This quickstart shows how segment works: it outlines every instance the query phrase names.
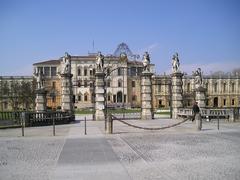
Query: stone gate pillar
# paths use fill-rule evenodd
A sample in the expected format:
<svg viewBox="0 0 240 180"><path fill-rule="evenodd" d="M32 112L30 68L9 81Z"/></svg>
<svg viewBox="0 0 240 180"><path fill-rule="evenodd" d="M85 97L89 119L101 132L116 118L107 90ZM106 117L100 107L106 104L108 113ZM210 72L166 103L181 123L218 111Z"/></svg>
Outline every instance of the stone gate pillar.
<svg viewBox="0 0 240 180"><path fill-rule="evenodd" d="M152 77L153 73L147 71L143 71L141 77L141 102L142 100L141 109L141 119L145 120L148 119L153 119L153 115L152 100Z"/></svg>
<svg viewBox="0 0 240 180"><path fill-rule="evenodd" d="M61 107L62 111L67 111L73 114L73 99L72 82L72 76L74 75L70 74L62 73L61 76Z"/></svg>
<svg viewBox="0 0 240 180"><path fill-rule="evenodd" d="M182 78L183 74L180 72L175 72L171 74L172 80L172 89L171 87L172 91L171 101L172 111L172 118L177 119L177 115L178 109L183 107L183 97L182 93L183 93L182 87L183 83L182 82Z"/></svg>
<svg viewBox="0 0 240 180"><path fill-rule="evenodd" d="M206 97L205 92L206 94L206 89L201 86L195 89L196 97L195 98L198 103L199 108L206 108Z"/></svg>
<svg viewBox="0 0 240 180"><path fill-rule="evenodd" d="M36 93L35 104L36 102L35 111L38 112L45 112L46 110L46 96L47 92L44 88L42 89L38 89L37 88Z"/></svg>
<svg viewBox="0 0 240 180"><path fill-rule="evenodd" d="M95 82L95 87L96 85L95 92L95 96L96 94L95 101L95 119L98 120L105 120L105 89L105 85L104 81L105 73L101 71L97 71L95 74L96 79Z"/></svg>
<svg viewBox="0 0 240 180"><path fill-rule="evenodd" d="M73 97L72 82L72 77L73 75L71 73L71 56L66 52L64 57L62 58L61 67L61 71L60 75L61 79L61 110L65 112L69 112L72 120L75 120L74 111Z"/></svg>

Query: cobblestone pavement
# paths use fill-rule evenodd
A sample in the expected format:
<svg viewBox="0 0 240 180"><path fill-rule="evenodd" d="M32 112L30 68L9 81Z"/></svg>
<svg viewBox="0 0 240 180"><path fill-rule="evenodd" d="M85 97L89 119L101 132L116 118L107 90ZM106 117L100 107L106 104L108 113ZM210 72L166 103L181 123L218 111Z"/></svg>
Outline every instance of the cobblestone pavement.
<svg viewBox="0 0 240 180"><path fill-rule="evenodd" d="M21 129L14 129L0 130L0 180L22 180L83 179L134 179L138 180L145 179L192 179L239 179L240 175L240 123L225 123L221 121L220 128L218 132L216 122L208 123L203 123L203 130L199 132L195 130L195 124L190 121L173 128L160 131L147 131L131 128L114 120L114 134L108 135L104 133L104 122L87 121L87 135L84 135L84 123L80 123L56 126L56 136L52 137L52 127L25 128L25 137L21 137ZM132 120L127 122L137 125L149 127L156 127L163 126L175 123L175 120L167 119L147 121Z"/></svg>

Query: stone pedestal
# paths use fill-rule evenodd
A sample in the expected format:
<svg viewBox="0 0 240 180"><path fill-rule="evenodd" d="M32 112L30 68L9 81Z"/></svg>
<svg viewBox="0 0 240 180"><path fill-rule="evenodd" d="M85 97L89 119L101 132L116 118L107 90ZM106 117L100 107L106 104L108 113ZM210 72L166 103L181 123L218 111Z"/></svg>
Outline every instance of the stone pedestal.
<svg viewBox="0 0 240 180"><path fill-rule="evenodd" d="M95 119L98 120L105 120L105 92L104 88L105 86L104 81L105 73L101 71L97 71L95 74L96 79L95 84L96 88L95 89L95 96L96 94L95 101Z"/></svg>
<svg viewBox="0 0 240 180"><path fill-rule="evenodd" d="M36 97L35 101L36 105L35 108L36 112L45 112L46 110L46 97L47 91L44 89L37 89L36 92Z"/></svg>
<svg viewBox="0 0 240 180"><path fill-rule="evenodd" d="M196 126L196 130L199 131L202 129L202 120L200 112L199 114L198 112L195 116Z"/></svg>
<svg viewBox="0 0 240 180"><path fill-rule="evenodd" d="M180 72L176 72L171 74L172 80L172 90L171 101L172 105L171 103L172 109L172 118L177 119L178 117L177 115L178 109L183 107L183 96L182 83L183 85L182 80L182 76L184 75Z"/></svg>
<svg viewBox="0 0 240 180"><path fill-rule="evenodd" d="M153 73L149 72L143 71L141 77L141 98L142 102L141 107L141 119L145 120L148 119L153 119L153 115L152 100L152 82L151 80Z"/></svg>
<svg viewBox="0 0 240 180"><path fill-rule="evenodd" d="M195 98L198 103L199 108L206 108L206 96L205 95L206 89L200 86L201 87L197 87L195 90L196 92L196 97Z"/></svg>
<svg viewBox="0 0 240 180"><path fill-rule="evenodd" d="M61 74L61 104L62 102L61 107L62 111L66 111L71 113L73 116L73 109L74 111L73 107L74 109L73 101L73 97L72 84L72 80L71 80L73 75L71 74Z"/></svg>

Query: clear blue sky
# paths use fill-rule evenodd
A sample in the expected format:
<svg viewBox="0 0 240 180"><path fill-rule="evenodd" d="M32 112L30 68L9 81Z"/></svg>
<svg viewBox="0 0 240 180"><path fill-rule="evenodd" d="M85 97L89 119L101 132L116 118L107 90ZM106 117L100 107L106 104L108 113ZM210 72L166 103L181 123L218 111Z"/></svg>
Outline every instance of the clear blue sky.
<svg viewBox="0 0 240 180"><path fill-rule="evenodd" d="M32 64L41 61L59 58L66 51L73 55L87 55L88 51L92 51L92 42L95 41L95 51L99 50L106 54L113 53L119 43L123 42L127 43L132 51L142 55L146 49L150 52L152 62L156 64L156 69L158 73L168 72L171 67L171 59L173 53L178 52L180 58L181 66L184 71L190 72L199 65L205 72L221 70L228 71L235 67L240 67L240 0L119 0L30 0L0 0L0 75L31 75L32 71Z"/></svg>

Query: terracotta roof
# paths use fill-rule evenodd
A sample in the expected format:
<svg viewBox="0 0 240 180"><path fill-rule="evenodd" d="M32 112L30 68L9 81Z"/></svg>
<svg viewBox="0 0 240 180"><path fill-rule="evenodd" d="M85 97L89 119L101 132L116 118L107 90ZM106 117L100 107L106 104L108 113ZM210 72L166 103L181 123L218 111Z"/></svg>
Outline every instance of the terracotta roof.
<svg viewBox="0 0 240 180"><path fill-rule="evenodd" d="M60 60L47 60L49 61L44 61L32 64L35 65L59 65L60 64Z"/></svg>

